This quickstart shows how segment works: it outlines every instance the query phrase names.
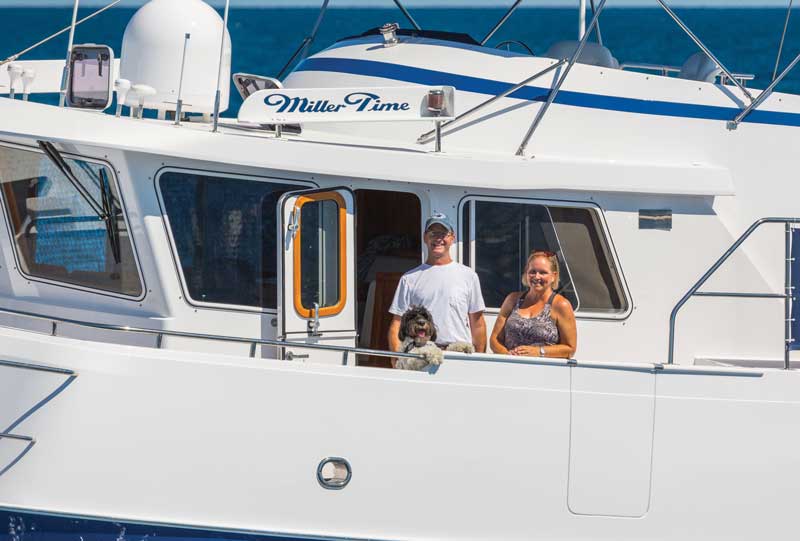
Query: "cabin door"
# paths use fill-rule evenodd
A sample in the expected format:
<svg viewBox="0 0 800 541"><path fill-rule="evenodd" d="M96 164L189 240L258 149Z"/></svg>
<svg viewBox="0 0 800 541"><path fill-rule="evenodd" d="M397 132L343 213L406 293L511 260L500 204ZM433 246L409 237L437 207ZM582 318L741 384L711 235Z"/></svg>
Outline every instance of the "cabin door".
<svg viewBox="0 0 800 541"><path fill-rule="evenodd" d="M278 303L278 339L293 342L354 347L356 343L354 216L354 195L348 188L294 191L286 194L278 202L279 228L278 260L280 264L282 281ZM356 362L353 355L346 357L339 351L328 351L286 347L280 356L289 360L331 363Z"/></svg>

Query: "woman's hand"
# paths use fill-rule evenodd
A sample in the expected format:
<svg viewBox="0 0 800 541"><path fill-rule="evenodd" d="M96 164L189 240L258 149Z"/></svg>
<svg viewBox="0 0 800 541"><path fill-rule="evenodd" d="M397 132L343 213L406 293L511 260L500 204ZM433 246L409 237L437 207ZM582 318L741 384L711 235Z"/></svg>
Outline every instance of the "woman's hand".
<svg viewBox="0 0 800 541"><path fill-rule="evenodd" d="M531 356L535 357L539 356L540 350L540 346L521 345L509 351L509 354L513 355L524 356Z"/></svg>

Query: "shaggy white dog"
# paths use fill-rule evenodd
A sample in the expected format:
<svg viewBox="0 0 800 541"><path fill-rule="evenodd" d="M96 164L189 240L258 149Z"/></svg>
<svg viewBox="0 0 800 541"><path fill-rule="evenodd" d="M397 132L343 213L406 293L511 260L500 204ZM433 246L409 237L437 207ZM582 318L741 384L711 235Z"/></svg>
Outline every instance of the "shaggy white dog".
<svg viewBox="0 0 800 541"><path fill-rule="evenodd" d="M414 353L421 354L423 358L397 358L395 368L409 370L424 370L430 366L439 366L443 360L443 351L435 344L436 334L436 329L429 311L421 306L413 306L402 316L399 337L402 341L402 351L406 353ZM469 353L474 353L474 347L471 343L456 342L449 345L445 350Z"/></svg>

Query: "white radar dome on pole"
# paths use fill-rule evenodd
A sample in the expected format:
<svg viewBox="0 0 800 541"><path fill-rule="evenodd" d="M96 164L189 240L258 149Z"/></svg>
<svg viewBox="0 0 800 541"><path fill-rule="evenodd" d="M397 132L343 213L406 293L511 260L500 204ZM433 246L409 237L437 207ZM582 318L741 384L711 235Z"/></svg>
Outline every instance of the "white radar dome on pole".
<svg viewBox="0 0 800 541"><path fill-rule="evenodd" d="M180 88L184 112L212 113L214 108L223 24L221 16L209 5L201 0L151 0L136 12L128 24L124 33L120 65L120 78L125 79L136 85L146 85L155 89L155 94L145 97L144 108L162 111L175 111ZM225 31L222 59L222 76L220 110L226 111L229 101L231 54L230 35ZM182 71L184 47L186 43L185 65ZM186 34L191 36L187 45Z"/></svg>

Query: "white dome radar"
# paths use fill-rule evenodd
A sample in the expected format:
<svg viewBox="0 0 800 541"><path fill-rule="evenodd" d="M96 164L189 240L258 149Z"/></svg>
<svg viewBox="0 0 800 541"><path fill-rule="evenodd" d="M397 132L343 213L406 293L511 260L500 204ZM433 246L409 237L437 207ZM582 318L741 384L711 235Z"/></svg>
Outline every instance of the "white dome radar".
<svg viewBox="0 0 800 541"><path fill-rule="evenodd" d="M120 65L120 78L128 80L133 85L146 85L156 92L143 98L143 106L147 109L155 109L161 112L175 110L180 91L184 112L213 113L220 57L220 50L223 28L223 20L213 8L201 0L151 0L136 12L128 24L124 33ZM220 111L225 111L229 103L231 52L230 35L225 31L222 60ZM136 96L136 103L125 103L129 105L139 106L142 97ZM130 95L129 102L135 97Z"/></svg>

